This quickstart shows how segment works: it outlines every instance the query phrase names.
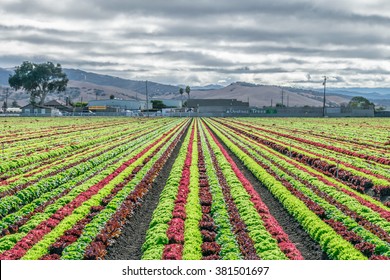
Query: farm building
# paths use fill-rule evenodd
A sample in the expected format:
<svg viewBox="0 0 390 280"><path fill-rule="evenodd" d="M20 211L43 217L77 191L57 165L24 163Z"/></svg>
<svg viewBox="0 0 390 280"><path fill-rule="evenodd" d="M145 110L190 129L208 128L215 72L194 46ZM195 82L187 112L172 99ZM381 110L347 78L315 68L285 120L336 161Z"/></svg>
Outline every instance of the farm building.
<svg viewBox="0 0 390 280"><path fill-rule="evenodd" d="M217 113L234 112L249 113L249 102L243 102L236 99L191 99L187 101L187 108L193 108L194 111L201 113Z"/></svg>
<svg viewBox="0 0 390 280"><path fill-rule="evenodd" d="M146 102L144 101L131 100L113 99L107 99L103 100L93 100L89 101L87 106L90 111L99 112L118 112L130 110L132 111L137 110L142 110L146 108ZM152 108L152 104L150 103L148 108Z"/></svg>
<svg viewBox="0 0 390 280"><path fill-rule="evenodd" d="M35 104L28 104L28 105L21 107L23 117L24 116L51 116L52 114L53 108L48 107ZM54 110L56 110L55 108Z"/></svg>
<svg viewBox="0 0 390 280"><path fill-rule="evenodd" d="M52 100L47 102L43 105L46 107L54 108L57 109L62 112L72 112L73 110L73 108L69 106L67 106L61 102L57 100Z"/></svg>
<svg viewBox="0 0 390 280"><path fill-rule="evenodd" d="M180 100L171 99L167 99L153 98L155 100L159 100L163 102L163 104L169 108L182 108L182 101Z"/></svg>

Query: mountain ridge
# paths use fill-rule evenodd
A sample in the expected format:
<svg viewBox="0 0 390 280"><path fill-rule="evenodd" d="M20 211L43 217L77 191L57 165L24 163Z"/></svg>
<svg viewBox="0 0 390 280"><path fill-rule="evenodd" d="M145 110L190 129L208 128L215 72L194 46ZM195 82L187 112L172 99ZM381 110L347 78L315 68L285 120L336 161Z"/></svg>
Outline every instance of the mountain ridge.
<svg viewBox="0 0 390 280"><path fill-rule="evenodd" d="M242 81L238 81L226 86L215 84L211 84L203 86L195 86L191 87L190 97L195 98L214 99L218 98L231 99L237 99L243 101L250 101L250 105L260 107L273 105L274 106L278 103L290 106L322 106L323 98L323 93L322 89L309 89L289 87L283 87L272 85L255 84ZM49 95L48 100L53 99L64 99L68 96L74 101L82 101L86 102L90 100L107 98L111 95L121 99L146 99L146 85L145 81L139 81L84 71L79 69L67 68L62 69L67 75L69 79L67 90L65 93L53 94ZM347 103L354 96L363 96L379 105L390 106L390 89L386 88L327 88L326 95L327 106L337 106ZM180 85L169 85L148 81L147 83L149 98L154 99L176 99L187 98L187 94L180 95L179 92ZM11 69L0 68L0 84L4 86L8 86L8 78L12 71ZM19 101L22 105L28 103L28 95L21 93L14 93L9 99Z"/></svg>

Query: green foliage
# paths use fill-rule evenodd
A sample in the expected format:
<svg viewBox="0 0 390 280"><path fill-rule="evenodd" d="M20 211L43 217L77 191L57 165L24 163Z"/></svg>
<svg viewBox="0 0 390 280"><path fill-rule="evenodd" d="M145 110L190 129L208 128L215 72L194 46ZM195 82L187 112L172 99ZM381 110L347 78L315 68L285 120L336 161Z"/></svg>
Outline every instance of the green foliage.
<svg viewBox="0 0 390 280"><path fill-rule="evenodd" d="M382 106L381 106L377 108L375 108L376 113L377 112L381 112L386 110L386 108Z"/></svg>
<svg viewBox="0 0 390 280"><path fill-rule="evenodd" d="M152 100L153 109L160 109L168 107L162 102L164 101L158 100Z"/></svg>
<svg viewBox="0 0 390 280"><path fill-rule="evenodd" d="M225 255L223 255L222 259L225 260L242 260L241 256L237 253L232 251L229 252L229 250L227 247L235 246L234 245L230 243L228 244L224 244L222 247L222 248L224 251L228 251Z"/></svg>
<svg viewBox="0 0 390 280"><path fill-rule="evenodd" d="M77 102L72 105L75 107L86 107L88 103L86 102Z"/></svg>
<svg viewBox="0 0 390 280"><path fill-rule="evenodd" d="M36 98L40 98L39 104L43 105L46 97L48 93L65 91L68 81L66 74L62 72L61 64L54 65L52 62L48 62L39 64L24 61L21 66L17 66L14 75L9 76L9 83L10 87L16 90L22 89L29 93L31 103L36 104Z"/></svg>
<svg viewBox="0 0 390 280"><path fill-rule="evenodd" d="M80 238L81 242L77 241L65 249L62 258L65 259L70 259L68 252L73 252L73 250L77 248L80 253L80 258L82 258L87 247L94 239L112 216L121 206L129 194L135 187L151 168L157 159L161 157L161 156L168 147L175 137L172 137L172 139L166 143L163 147L139 172L123 189L121 189L102 211L97 214L88 225L84 228L82 236ZM123 181L132 171L135 166L137 166L155 150L158 146L155 146L132 164L116 178L109 183L110 185L114 186ZM83 204L83 206L77 209L72 213L76 213L78 209L88 206L85 210L89 211L89 206L94 206L99 204L102 198L106 196L111 192L111 188L108 189L104 188L93 198ZM166 229L164 229L162 233L159 232L148 239L147 236L147 242L154 244L160 242L168 242L166 235ZM81 213L83 217L87 213ZM166 239L162 240L161 236L165 237Z"/></svg>
<svg viewBox="0 0 390 280"><path fill-rule="evenodd" d="M265 253L275 259L286 259L286 257L278 246L276 241L266 229L262 220L254 205L251 201L251 197L241 183L233 171L231 166L209 134L207 132L207 136L210 141L210 145L215 153L218 163L221 168L223 173L230 188L231 194L239 212L241 219L246 225L249 235L254 242L256 253L263 259L269 259L263 254Z"/></svg>
<svg viewBox="0 0 390 280"><path fill-rule="evenodd" d="M23 235L23 233L16 233L18 234L8 235L7 235L1 238L0 241L0 252L11 249L19 240Z"/></svg>
<svg viewBox="0 0 390 280"><path fill-rule="evenodd" d="M357 97L353 97L348 104L348 107L353 108L367 109L371 106L374 106L374 104L367 99L361 96L355 96Z"/></svg>
<svg viewBox="0 0 390 280"><path fill-rule="evenodd" d="M143 260L161 260L162 256L162 253L164 249L165 245L166 244L157 244L159 245L155 245L147 250L142 257Z"/></svg>
<svg viewBox="0 0 390 280"><path fill-rule="evenodd" d="M5 228L19 217L28 213L49 199L54 195L60 193L66 189L71 188L82 178L78 177L70 180L60 174L56 176L48 179L48 184L46 185L45 180L41 180L37 185L31 186L17 193L18 196L22 194L28 193L32 190L34 191L33 196L38 196L42 189L52 187L51 183L60 184L65 182L65 184L54 189L44 194L37 199L23 207L18 211L7 216L7 219L3 219L0 228ZM20 238L43 221L47 219L56 211L67 203L71 202L77 195L86 190L93 184L98 182L111 173L122 164L125 159L123 159L98 175L78 187L73 189L65 196L60 198L53 204L46 208L44 212L35 215L23 226L19 229L23 234ZM93 167L90 163L84 163L78 167L73 167L79 171L74 173L76 177L79 173L84 178L88 178L89 174L96 172L95 167L118 154L127 150L135 145L135 143L143 143L146 137L146 136L138 139L131 144L116 148L112 154L96 157L100 160L95 162ZM90 206L99 204L100 200L95 197L85 203L86 207L77 208L74 212L74 214L81 214L80 217L86 214ZM11 208L16 209L19 204L20 197L15 196L8 197L13 199L10 201L5 198L1 201L8 201ZM147 144L146 143L134 151L128 156L133 156L142 150ZM68 226L72 226L75 222L74 218L67 219ZM34 254L40 248L43 248L46 241L42 241L45 243L39 245L34 251L30 251ZM107 194L107 190L102 189L98 196L100 197L105 194ZM114 184L119 182L120 178L116 178L110 183ZM71 174L73 170L68 170L67 173ZM56 180L57 177L62 178L61 180ZM138 162L143 161L141 157ZM154 133L159 134L159 130ZM17 203L14 205L11 203Z"/></svg>
<svg viewBox="0 0 390 280"><path fill-rule="evenodd" d="M221 188L219 184L217 176L212 164L210 153L207 146L205 142L205 138L204 131L200 130L201 135L201 139L202 149L204 153L204 158L206 166L206 171L208 179L210 186L210 191L212 195L213 201L211 207L211 211L214 221L218 227L216 239L217 243L221 246L220 257L224 260L238 260L242 259L242 256L234 235L232 232L229 217Z"/></svg>
<svg viewBox="0 0 390 280"><path fill-rule="evenodd" d="M184 239L185 239L183 251L183 259L188 260L198 260L202 258L201 246L202 244L202 238L199 227L199 223L202 218L202 212L201 207L199 203L199 171L197 166L198 158L197 140L195 136L193 144L192 159L190 170L190 184L189 186L190 192L187 199L187 203L185 209L187 216L185 222L185 226ZM197 130L195 128L195 135L197 134Z"/></svg>
<svg viewBox="0 0 390 280"><path fill-rule="evenodd" d="M161 194L160 193L159 203L153 213L152 219L149 225L149 228L146 234L145 241L142 247L143 254L142 259L161 259L165 244L169 242L166 232L168 228L168 223L171 219L176 199L181 178L182 171L186 156L190 138L191 125L180 149L179 154L173 165L168 179Z"/></svg>
<svg viewBox="0 0 390 280"><path fill-rule="evenodd" d="M229 140L212 125L211 124L211 129L215 132L234 154L235 154L242 160L245 165L270 191L283 205L288 212L298 221L309 235L320 244L322 248L328 255L332 259L337 259L341 260L348 259L353 259L358 260L363 259L367 259L362 253L353 247L353 245L345 240L333 230L330 226L325 223L317 216L313 212L307 208L305 204L287 190L282 184L269 174L251 158Z"/></svg>

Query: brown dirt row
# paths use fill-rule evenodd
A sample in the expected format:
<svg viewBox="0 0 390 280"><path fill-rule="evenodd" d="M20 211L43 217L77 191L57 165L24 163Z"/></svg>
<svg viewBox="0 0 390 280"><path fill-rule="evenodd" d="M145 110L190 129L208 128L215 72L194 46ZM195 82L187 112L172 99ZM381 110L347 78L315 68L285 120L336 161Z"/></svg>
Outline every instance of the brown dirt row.
<svg viewBox="0 0 390 280"><path fill-rule="evenodd" d="M116 239L112 245L107 248L107 253L105 257L106 260L137 260L141 259L142 255L141 247L145 241L145 236L152 218L153 213L158 204L160 195L169 176L173 164L177 157L188 129L187 128L162 169L155 179L153 183L152 187L144 197L141 206L136 209L131 217L128 218L123 228L120 236Z"/></svg>
<svg viewBox="0 0 390 280"><path fill-rule="evenodd" d="M165 165L155 180L151 189L144 197L142 205L136 209L133 215L128 218L121 234L110 247L108 247L105 259L110 260L139 260L142 256L141 248L145 240L146 233L149 227L153 212L158 204L160 195L169 176L170 171L182 144L185 133L182 138L178 143ZM219 140L228 152L237 165L259 194L271 213L279 223L283 229L289 236L290 240L294 243L301 252L304 258L310 260L319 260L328 259L326 255L315 241L309 236L295 219L285 210L281 204L254 176L228 148Z"/></svg>
<svg viewBox="0 0 390 280"><path fill-rule="evenodd" d="M275 218L283 229L288 235L290 239L300 251L303 257L308 260L323 260L328 259L327 255L322 250L319 244L314 241L302 227L287 211L283 206L271 193L245 166L226 146L217 135L215 135L224 148L225 148L243 174L249 181L260 196L262 200L267 206L270 212Z"/></svg>

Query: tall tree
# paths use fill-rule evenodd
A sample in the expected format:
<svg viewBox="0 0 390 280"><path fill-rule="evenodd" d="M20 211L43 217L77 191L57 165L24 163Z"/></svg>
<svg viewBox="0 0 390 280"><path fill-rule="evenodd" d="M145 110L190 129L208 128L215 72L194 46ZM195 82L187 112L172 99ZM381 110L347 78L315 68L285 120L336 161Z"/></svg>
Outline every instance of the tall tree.
<svg viewBox="0 0 390 280"><path fill-rule="evenodd" d="M21 65L16 67L14 75L10 75L8 82L10 86L16 90L23 89L30 94L30 99L31 103L36 104L36 98L39 98L39 105L43 105L48 94L48 93L65 91L68 81L66 74L62 72L61 64L54 65L52 62L49 62L38 64L25 61Z"/></svg>
<svg viewBox="0 0 390 280"><path fill-rule="evenodd" d="M190 90L191 92L190 86L187 85L185 91L187 93L188 97L189 100L190 98Z"/></svg>
<svg viewBox="0 0 390 280"><path fill-rule="evenodd" d="M353 97L348 104L348 107L353 108L358 108L367 109L371 106L374 106L374 104L367 99L361 96L355 96L357 97Z"/></svg>

